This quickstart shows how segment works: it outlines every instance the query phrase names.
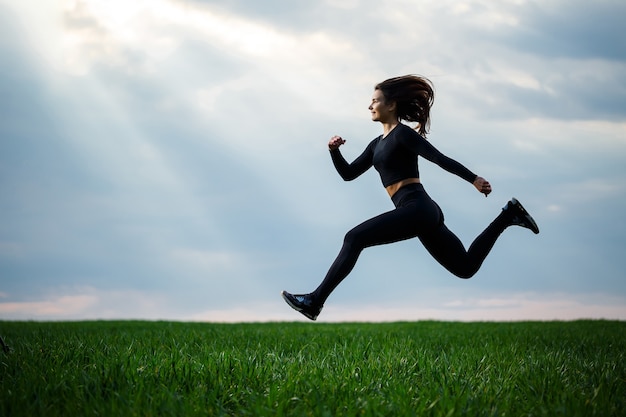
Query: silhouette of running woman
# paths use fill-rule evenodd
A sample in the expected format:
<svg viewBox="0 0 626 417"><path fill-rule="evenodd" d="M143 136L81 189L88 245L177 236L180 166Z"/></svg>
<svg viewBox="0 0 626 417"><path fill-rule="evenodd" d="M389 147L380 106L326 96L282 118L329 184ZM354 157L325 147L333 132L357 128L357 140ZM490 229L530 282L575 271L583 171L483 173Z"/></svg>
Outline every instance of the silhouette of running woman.
<svg viewBox="0 0 626 417"><path fill-rule="evenodd" d="M446 227L441 209L427 194L419 179L418 160L419 156L473 184L478 191L488 196L492 190L490 183L458 162L444 155L425 139L430 123L430 109L434 100L434 92L432 84L428 79L412 75L387 79L375 86L369 110L373 121L382 123L383 134L371 141L362 154L349 164L338 149L346 141L338 136L333 136L328 144L333 164L342 178L347 181L353 180L373 166L377 171L396 209L369 219L347 232L341 250L320 285L313 292L306 294L293 294L282 290L282 297L291 307L311 320L316 320L330 294L353 269L361 252L368 247L390 243L417 237L432 256L446 269L460 278L470 278L476 273L501 233L510 225L518 225L539 233L537 223L515 198L510 200L490 225L478 236L467 251L457 236ZM416 130L404 124L401 120L417 123Z"/></svg>

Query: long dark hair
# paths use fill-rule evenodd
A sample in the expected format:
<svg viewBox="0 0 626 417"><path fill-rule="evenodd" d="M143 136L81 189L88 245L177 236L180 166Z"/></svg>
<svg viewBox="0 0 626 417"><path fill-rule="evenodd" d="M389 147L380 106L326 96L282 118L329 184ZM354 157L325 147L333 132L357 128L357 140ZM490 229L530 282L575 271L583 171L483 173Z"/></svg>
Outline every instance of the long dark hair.
<svg viewBox="0 0 626 417"><path fill-rule="evenodd" d="M383 94L387 102L396 101L397 115L401 120L418 123L417 129L420 134L426 136L430 127L430 109L434 101L434 88L432 82L427 78L414 75L406 75L388 79L376 85L375 89L380 90Z"/></svg>

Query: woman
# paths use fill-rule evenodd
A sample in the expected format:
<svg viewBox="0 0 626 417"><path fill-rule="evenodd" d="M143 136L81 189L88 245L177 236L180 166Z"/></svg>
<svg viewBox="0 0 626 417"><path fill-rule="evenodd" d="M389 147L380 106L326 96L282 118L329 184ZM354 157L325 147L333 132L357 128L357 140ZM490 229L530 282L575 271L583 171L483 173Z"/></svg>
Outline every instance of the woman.
<svg viewBox="0 0 626 417"><path fill-rule="evenodd" d="M460 163L443 155L424 138L430 123L430 110L435 96L430 80L422 77L407 75L386 80L376 86L369 109L373 120L382 124L383 134L370 142L363 153L350 164L344 159L338 148L346 142L340 136L333 136L328 144L333 164L342 178L347 181L355 179L373 166L379 172L382 182L395 206L394 210L379 215L360 224L346 234L342 248L323 281L316 290L308 294L292 294L284 290L281 295L290 306L312 320L316 320L326 300L331 293L353 268L361 251L367 247L395 242L411 238L418 237L430 254L446 269L460 278L470 278L477 272L499 236L508 226L516 225L531 229L536 235L539 230L534 220L515 198L508 202L497 217L476 239L467 251L459 239L446 227L441 209L428 195L420 182L418 166L418 155L469 182L480 192L487 196L493 191L488 181L472 172ZM417 131L402 123L401 120L417 123Z"/></svg>

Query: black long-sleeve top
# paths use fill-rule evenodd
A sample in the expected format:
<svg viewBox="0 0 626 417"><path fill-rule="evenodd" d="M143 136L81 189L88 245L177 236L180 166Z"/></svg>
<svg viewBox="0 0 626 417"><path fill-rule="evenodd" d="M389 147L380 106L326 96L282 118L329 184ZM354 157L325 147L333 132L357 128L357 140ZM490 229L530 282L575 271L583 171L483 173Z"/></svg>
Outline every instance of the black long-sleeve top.
<svg viewBox="0 0 626 417"><path fill-rule="evenodd" d="M419 178L418 157L419 155L448 171L464 179L472 184L477 176L463 165L441 153L423 137L409 126L399 123L386 137L380 136L371 141L362 154L351 163L347 163L338 148L330 151L333 164L342 178L347 181L353 180L365 172L373 165L378 172L385 187L408 178Z"/></svg>

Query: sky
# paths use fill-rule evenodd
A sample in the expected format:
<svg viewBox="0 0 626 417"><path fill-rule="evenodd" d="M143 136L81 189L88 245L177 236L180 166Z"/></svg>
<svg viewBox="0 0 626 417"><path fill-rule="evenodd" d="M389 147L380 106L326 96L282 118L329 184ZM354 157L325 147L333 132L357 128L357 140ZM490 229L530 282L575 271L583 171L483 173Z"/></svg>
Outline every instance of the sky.
<svg viewBox="0 0 626 417"><path fill-rule="evenodd" d="M364 250L352 274L332 293L318 321L459 320L470 321L626 319L626 69L626 2L605 0L490 1L330 0L311 1L177 0L75 0L44 2L0 0L0 320L60 320L135 319L227 322L250 321L307 321L282 301L280 290L302 293L316 289L337 254L345 233L362 221L393 208L374 168L352 182L344 182L333 168L326 145L331 136L340 135L347 141L341 150L352 161L382 130L367 111L375 83L397 75L418 74L432 79L436 92L429 139L438 149L490 181L494 190L487 199L469 184L421 158L420 177L430 196L442 207L448 227L468 246L514 195L539 223L540 235L516 226L505 230L479 272L470 280L457 279L435 262L416 239Z"/></svg>

